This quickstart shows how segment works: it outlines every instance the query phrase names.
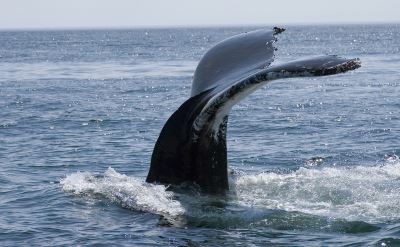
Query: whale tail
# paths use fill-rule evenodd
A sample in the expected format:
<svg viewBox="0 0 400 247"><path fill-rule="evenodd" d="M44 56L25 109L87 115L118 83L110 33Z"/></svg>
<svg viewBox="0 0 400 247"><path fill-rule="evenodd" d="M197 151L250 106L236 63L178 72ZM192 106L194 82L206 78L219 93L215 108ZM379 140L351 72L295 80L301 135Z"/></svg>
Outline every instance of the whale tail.
<svg viewBox="0 0 400 247"><path fill-rule="evenodd" d="M274 58L273 53L275 49L273 44L276 40L275 35L285 30L274 27L273 31L260 30L235 36L219 43L208 51L199 63L195 73L192 89L192 96L179 107L166 122L155 145L151 160L151 165L146 181L167 184L174 184L191 183L199 186L205 193L224 193L228 188L226 132L229 111L235 104L261 86L273 80L296 77L321 76L336 74L356 69L361 66L359 59L347 59L331 55L302 59L278 65L270 66Z"/></svg>

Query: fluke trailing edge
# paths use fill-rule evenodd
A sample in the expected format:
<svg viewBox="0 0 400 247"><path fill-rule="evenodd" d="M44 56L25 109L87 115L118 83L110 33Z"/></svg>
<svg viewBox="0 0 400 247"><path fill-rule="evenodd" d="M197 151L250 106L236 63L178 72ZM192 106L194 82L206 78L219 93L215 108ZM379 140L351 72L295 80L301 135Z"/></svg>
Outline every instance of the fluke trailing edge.
<svg viewBox="0 0 400 247"><path fill-rule="evenodd" d="M275 36L285 30L281 28L275 28L271 30L258 30L233 36L217 44L206 53L199 63L195 72L192 86L191 97L180 106L178 110L173 113L164 126L155 145L151 160L151 167L146 181L167 184L179 184L187 182L197 184L205 193L223 193L229 189L228 182L226 136L228 117L231 107L261 86L273 80L297 77L332 75L360 68L360 59L347 59L331 55L321 56L270 66L274 59L274 44L276 40Z"/></svg>

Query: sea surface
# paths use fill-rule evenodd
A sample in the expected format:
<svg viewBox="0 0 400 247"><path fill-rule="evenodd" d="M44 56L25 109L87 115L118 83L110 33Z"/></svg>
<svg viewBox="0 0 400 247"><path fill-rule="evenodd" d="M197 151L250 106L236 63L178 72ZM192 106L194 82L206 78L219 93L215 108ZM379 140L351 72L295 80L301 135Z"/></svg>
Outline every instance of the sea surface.
<svg viewBox="0 0 400 247"><path fill-rule="evenodd" d="M235 34L263 27L196 28L54 31L0 31L0 246L334 246L400 246L400 92L400 24L377 25L303 26L289 26L278 38L275 64L295 59L325 54L334 54L362 59L362 67L356 71L328 77L290 79L274 81L255 92L232 109L228 129L228 152L231 190L226 197L204 195L195 190L173 191L167 187L145 183L154 144L166 120L189 96L193 73L202 55L217 42Z"/></svg>

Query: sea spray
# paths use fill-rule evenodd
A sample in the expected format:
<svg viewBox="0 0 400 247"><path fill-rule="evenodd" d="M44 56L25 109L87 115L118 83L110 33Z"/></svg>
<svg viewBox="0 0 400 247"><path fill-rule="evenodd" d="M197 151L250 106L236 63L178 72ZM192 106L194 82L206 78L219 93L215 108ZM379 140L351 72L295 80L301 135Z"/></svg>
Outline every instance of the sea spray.
<svg viewBox="0 0 400 247"><path fill-rule="evenodd" d="M59 182L61 184L64 191L84 196L102 195L111 200L118 203L123 207L135 210L144 211L162 215L175 216L182 215L185 211L180 202L173 199L173 192L167 191L165 186L159 185L148 184L134 177L130 177L126 175L118 173L112 168L108 168L102 176L97 176L93 173L89 172L78 172L68 175Z"/></svg>
<svg viewBox="0 0 400 247"><path fill-rule="evenodd" d="M400 211L400 162L387 162L383 165L373 166L334 167L314 168L301 168L293 172L284 174L272 172L262 173L254 175L241 175L234 182L237 199L240 203L247 206L260 207L290 211L297 211L315 215L353 220L361 220L369 222L379 222L399 219Z"/></svg>

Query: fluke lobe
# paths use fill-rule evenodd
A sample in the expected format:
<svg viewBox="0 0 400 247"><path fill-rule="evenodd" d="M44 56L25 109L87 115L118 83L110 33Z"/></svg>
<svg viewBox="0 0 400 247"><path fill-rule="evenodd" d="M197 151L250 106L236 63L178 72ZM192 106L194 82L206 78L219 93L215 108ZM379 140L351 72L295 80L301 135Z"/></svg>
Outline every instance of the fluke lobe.
<svg viewBox="0 0 400 247"><path fill-rule="evenodd" d="M227 129L228 115L232 106L260 87L273 80L297 77L322 76L340 73L359 68L361 64L359 59L347 59L332 55L327 55L303 59L277 65L271 65L274 59L274 43L278 40L274 37L285 29L276 27L271 30L258 30L237 35L222 41L210 49L203 57L199 63L195 72L192 86L191 97L187 100L173 113L164 126L155 145L152 156L150 169L146 181L151 183L174 184L178 185L183 183L196 184L205 193L223 194L229 189L228 182L226 134Z"/></svg>

